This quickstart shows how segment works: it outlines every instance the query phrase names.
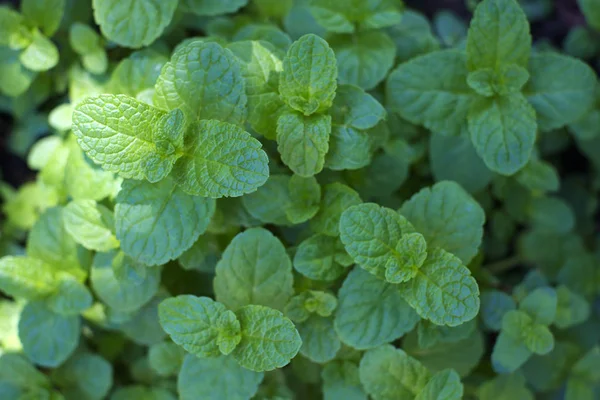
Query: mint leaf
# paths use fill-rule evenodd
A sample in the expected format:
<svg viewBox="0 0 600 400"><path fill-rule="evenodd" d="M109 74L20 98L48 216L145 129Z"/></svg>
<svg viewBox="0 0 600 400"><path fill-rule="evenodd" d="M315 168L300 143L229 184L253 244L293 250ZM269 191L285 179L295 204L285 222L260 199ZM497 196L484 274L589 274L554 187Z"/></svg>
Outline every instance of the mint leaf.
<svg viewBox="0 0 600 400"><path fill-rule="evenodd" d="M277 126L277 134L278 150L281 155L282 160L294 173L304 177L309 177L318 174L323 168L327 152L329 148L329 138L331 131L331 117L327 115L321 115L305 116L301 114L293 112L289 112L279 116Z"/></svg>
<svg viewBox="0 0 600 400"><path fill-rule="evenodd" d="M63 212L63 218L66 231L80 244L89 249L104 252L119 247L119 243L114 234L114 225L113 216L110 210L92 200L77 200L69 203L65 208Z"/></svg>
<svg viewBox="0 0 600 400"><path fill-rule="evenodd" d="M559 328L564 329L582 323L587 320L590 314L590 307L586 299L576 292L570 290L565 286L561 285L556 289L557 297L557 304L556 315L553 323Z"/></svg>
<svg viewBox="0 0 600 400"><path fill-rule="evenodd" d="M127 262L123 255L114 251L109 253L97 253L93 261L90 277L91 281L91 285L99 299L115 310L126 312L132 312L137 310L150 300L157 292L160 282L160 268L157 267L147 268L145 277L141 281L121 280L117 279L113 271L113 263L118 263Z"/></svg>
<svg viewBox="0 0 600 400"><path fill-rule="evenodd" d="M13 50L7 47L0 46L0 91L7 96L16 97L22 95L30 86L37 75L37 73L24 67L19 60L19 56L20 52L17 50Z"/></svg>
<svg viewBox="0 0 600 400"><path fill-rule="evenodd" d="M57 289L45 302L49 309L54 312L61 315L68 316L78 315L92 306L93 300L92 295L86 286L72 276L64 273L59 274L60 281Z"/></svg>
<svg viewBox="0 0 600 400"><path fill-rule="evenodd" d="M105 397L111 389L113 382L113 369L111 364L103 358L97 355L89 353L79 353L70 359L53 372L52 377L63 390L66 393L70 396L93 400L99 400Z"/></svg>
<svg viewBox="0 0 600 400"><path fill-rule="evenodd" d="M128 57L123 59L116 67L111 74L111 78L107 85L111 92L125 94L133 97L137 97L141 93L150 89L153 89L163 66L169 59L162 54L152 49L144 49L133 53Z"/></svg>
<svg viewBox="0 0 600 400"><path fill-rule="evenodd" d="M160 376L170 376L175 375L180 371L186 352L180 347L174 343L170 342L161 342L150 347L148 356L150 365Z"/></svg>
<svg viewBox="0 0 600 400"><path fill-rule="evenodd" d="M66 317L53 313L40 302L33 302L26 305L21 314L19 325L19 338L23 346L24 353L33 363L45 367L53 368L63 363L75 350L79 343L81 323L79 317L74 316Z"/></svg>
<svg viewBox="0 0 600 400"><path fill-rule="evenodd" d="M386 91L389 107L396 111L405 119L415 124L422 125L436 133L455 136L467 132L466 119L475 95L467 83L466 78L468 73L465 54L456 50L443 50L418 57L400 65L389 75L386 86Z"/></svg>
<svg viewBox="0 0 600 400"><path fill-rule="evenodd" d="M336 59L333 51L325 40L313 34L303 36L295 42L290 47L283 61L283 71L280 78L279 91L284 101L292 108L308 116L316 112L322 112L331 107L337 86L337 72Z"/></svg>
<svg viewBox="0 0 600 400"><path fill-rule="evenodd" d="M427 256L427 245L424 237L419 233L407 233L401 237L396 246L395 250L399 257L389 259L385 266L385 280L391 283L401 283L409 280L417 274L417 270L422 266Z"/></svg>
<svg viewBox="0 0 600 400"><path fill-rule="evenodd" d="M489 68L498 71L501 65L515 64L523 67L527 67L531 46L531 39L527 17L516 0L484 0L477 7L470 25L467 38L467 63L470 70Z"/></svg>
<svg viewBox="0 0 600 400"><path fill-rule="evenodd" d="M52 266L42 261L32 257L16 256L6 256L0 259L0 289L7 294L14 297L22 297L28 299L42 298L51 294L58 290L59 284L58 280Z"/></svg>
<svg viewBox="0 0 600 400"><path fill-rule="evenodd" d="M244 208L250 216L263 223L270 223L280 225L291 225L291 221L289 220L287 215L291 205L291 200L289 187L291 179L286 175L271 175L262 187L254 192L243 196L241 199Z"/></svg>
<svg viewBox="0 0 600 400"><path fill-rule="evenodd" d="M505 293L497 290L493 290L491 291L485 291L481 293L481 315L483 322L488 329L499 331L502 326L502 319L506 312L516 309L516 304L512 297Z"/></svg>
<svg viewBox="0 0 600 400"><path fill-rule="evenodd" d="M238 126L229 123L212 120L203 120L194 124L189 131L186 140L184 154L177 162L174 167L173 173L176 183L187 193L191 195L218 198L226 196L231 197L236 197L255 191L266 182L269 175L268 160L260 142Z"/></svg>
<svg viewBox="0 0 600 400"><path fill-rule="evenodd" d="M302 341L302 346L299 353L316 363L324 363L333 359L341 347L341 343L334 329L333 319L314 315L297 325L298 332Z"/></svg>
<svg viewBox="0 0 600 400"><path fill-rule="evenodd" d="M192 355L186 355L176 383L181 400L194 400L199 398L212 399L244 399L251 398L257 392L259 385L263 379L263 373L254 372L242 367L230 356L222 356L214 358L199 358Z"/></svg>
<svg viewBox="0 0 600 400"><path fill-rule="evenodd" d="M516 94L489 100L482 99L473 105L468 117L471 139L477 152L488 168L503 175L511 175L525 166L530 159L536 137L537 128L534 109L528 104L524 96L520 94Z"/></svg>
<svg viewBox="0 0 600 400"><path fill-rule="evenodd" d="M95 97L89 97L75 107L73 115L73 131L81 147L93 161L101 165L106 170L117 173L124 178L143 180L146 176L145 171L145 164L150 157L162 154L154 141L154 133L160 126L162 119L166 114L158 109L145 104L125 95L110 95L106 94Z"/></svg>
<svg viewBox="0 0 600 400"><path fill-rule="evenodd" d="M207 228L215 209L215 204L214 200L189 195L176 186L172 179L168 178L155 184L139 181L128 180L124 182L116 200L115 213L116 237L121 241L121 247L126 254L136 260L150 266L160 265L178 257L193 244L196 240Z"/></svg>
<svg viewBox="0 0 600 400"><path fill-rule="evenodd" d="M483 225L485 221L485 215L480 205L455 182L444 181L435 184L430 188L424 188L403 204L400 213L413 225L415 230L424 236L429 248L440 247L459 257L466 264L476 255L483 236Z"/></svg>
<svg viewBox="0 0 600 400"><path fill-rule="evenodd" d="M463 398L463 393L464 389L459 376L453 369L448 369L436 373L429 381L423 389L416 397L415 400L459 400Z"/></svg>
<svg viewBox="0 0 600 400"><path fill-rule="evenodd" d="M19 59L25 68L37 72L50 70L56 66L59 60L59 55L58 50L54 43L36 29L33 32L32 40L25 50L20 54Z"/></svg>
<svg viewBox="0 0 600 400"><path fill-rule="evenodd" d="M216 268L216 275L214 281L214 288L217 300L235 311L246 305L254 304L267 306L278 309L282 309L293 294L293 280L291 262L282 243L268 231L262 228L252 228L236 236L224 251L223 255Z"/></svg>
<svg viewBox="0 0 600 400"><path fill-rule="evenodd" d="M414 398L425 388L431 376L429 371L415 359L407 355L403 350L395 348L390 345L384 345L377 348L370 350L364 354L361 360L359 368L360 380L364 387L367 393L375 399Z"/></svg>
<svg viewBox="0 0 600 400"><path fill-rule="evenodd" d="M289 207L286 210L286 217L292 222L296 224L304 222L312 218L318 212L321 198L321 188L315 177L302 177L298 175L293 175L290 179L288 184L290 201Z"/></svg>
<svg viewBox="0 0 600 400"><path fill-rule="evenodd" d="M242 338L239 344L232 353L233 357L244 367L253 371L267 371L285 366L298 352L302 344L300 337L292 322L280 312L263 306L255 305L248 305L240 309L236 314L240 322Z"/></svg>
<svg viewBox="0 0 600 400"><path fill-rule="evenodd" d="M21 5L21 9L24 17L32 23L41 29L46 36L50 37L58 30L65 8L65 0L24 0Z"/></svg>
<svg viewBox="0 0 600 400"><path fill-rule="evenodd" d="M337 299L333 295L326 292L308 290L297 295L291 298L285 308L285 315L293 321L298 323L306 321L311 315L317 315L323 317L330 317L337 306Z"/></svg>
<svg viewBox="0 0 600 400"><path fill-rule="evenodd" d="M182 0L182 4L193 13L202 16L213 16L223 14L233 13L248 3L248 0Z"/></svg>
<svg viewBox="0 0 600 400"><path fill-rule="evenodd" d="M384 80L390 69L394 66L394 62L396 55L396 47L393 41L386 33L379 31L358 32L351 36L341 35L333 36L329 41L334 52L338 63L338 78L341 84L348 84L355 85L365 90L371 90Z"/></svg>
<svg viewBox="0 0 600 400"><path fill-rule="evenodd" d="M346 278L338 294L339 302L335 317L335 329L341 340L346 344L358 349L369 349L396 340L414 328L419 320L419 316L415 312L402 298L396 286L381 280L359 268L355 268Z"/></svg>
<svg viewBox="0 0 600 400"><path fill-rule="evenodd" d="M176 0L161 1L157 0L127 0L123 1L111 0L93 0L94 17L102 32L106 37L124 47L137 48L150 45L161 35L173 17L177 4Z"/></svg>
<svg viewBox="0 0 600 400"><path fill-rule="evenodd" d="M188 120L205 119L214 119L240 125L245 121L247 112L247 99L244 80L239 62L232 52L222 47L217 43L200 40L191 40L186 43L177 47L170 60L163 68L155 86L154 105L165 110L182 109ZM226 80L216 79L217 76L228 76Z"/></svg>
<svg viewBox="0 0 600 400"><path fill-rule="evenodd" d="M321 375L323 382L323 392L324 400L334 400L340 398L351 400L366 400L367 396L363 390L359 378L358 367L350 361L334 361L326 364L323 368Z"/></svg>
<svg viewBox="0 0 600 400"><path fill-rule="evenodd" d="M340 231L340 221L342 214L347 208L361 203L360 197L356 191L343 184L337 182L324 186L323 194L319 211L311 221L311 229L316 232L330 236L338 236Z"/></svg>
<svg viewBox="0 0 600 400"><path fill-rule="evenodd" d="M557 294L554 289L547 287L543 287L534 290L527 295L519 304L519 309L529 315L534 322L540 324L548 326L554 321L556 315L557 305Z"/></svg>
<svg viewBox="0 0 600 400"><path fill-rule="evenodd" d="M343 246L338 238L320 234L316 234L306 239L300 243L294 256L293 263L294 268L301 274L313 280L326 281L333 281L342 275L345 270L345 266L340 259L345 253Z"/></svg>
<svg viewBox="0 0 600 400"><path fill-rule="evenodd" d="M220 349L218 344L225 339L231 338L234 342L233 348L241 340L239 322L232 316L235 322L231 331L220 325L220 321L232 312L225 309L225 306L207 297L197 297L189 295L183 295L164 300L159 307L159 316L161 325L175 343L181 346L188 352L198 357L214 357L222 354L229 354Z"/></svg>
<svg viewBox="0 0 600 400"><path fill-rule="evenodd" d="M395 274L399 273L398 269L411 268L405 262L404 256L396 247L403 235L412 231L410 224L405 218L393 210L371 203L365 203L347 208L342 214L340 221L340 238L347 252L357 264L369 272L381 278L386 275L388 264L395 272L389 274ZM404 281L413 277L417 272L405 271L406 276L399 281Z"/></svg>
<svg viewBox="0 0 600 400"><path fill-rule="evenodd" d="M439 248L434 248L428 251L428 256L423 265L417 272L416 276L408 282L399 285L400 292L403 297L417 312L420 316L429 320L438 325L456 326L472 319L478 314L480 305L478 285L468 269L462 264L461 260L446 251Z"/></svg>
<svg viewBox="0 0 600 400"><path fill-rule="evenodd" d="M340 8L336 2L331 0L309 0L309 6L310 10L317 22L327 29L328 31L342 33L352 33L358 28L363 28L359 30L377 29L397 24L401 21L402 4L393 0L375 1L350 1L344 7Z"/></svg>
<svg viewBox="0 0 600 400"><path fill-rule="evenodd" d="M538 54L531 57L528 67L531 77L524 90L528 100L536 111L538 124L541 131L546 132L576 121L593 107L595 99L596 78L590 67L583 62L567 56L556 54Z"/></svg>

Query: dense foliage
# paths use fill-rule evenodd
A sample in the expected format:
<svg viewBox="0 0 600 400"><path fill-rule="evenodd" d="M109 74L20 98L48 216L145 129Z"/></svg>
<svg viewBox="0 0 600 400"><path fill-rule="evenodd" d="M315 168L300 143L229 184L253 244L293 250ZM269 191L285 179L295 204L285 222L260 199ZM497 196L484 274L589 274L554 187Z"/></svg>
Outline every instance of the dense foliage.
<svg viewBox="0 0 600 400"><path fill-rule="evenodd" d="M600 52L600 2L580 0L588 24L574 27L565 38L563 50L531 35L529 20L539 20L552 11L552 1L468 0L474 14L468 22L449 11L439 9L431 20L393 0L25 0L19 10L0 5L0 108L13 122L7 146L37 174L16 188L2 182L3 214L0 241L0 400L324 399L328 400L541 399L591 400L600 398L600 239L597 221L600 161L600 91L591 60Z"/></svg>

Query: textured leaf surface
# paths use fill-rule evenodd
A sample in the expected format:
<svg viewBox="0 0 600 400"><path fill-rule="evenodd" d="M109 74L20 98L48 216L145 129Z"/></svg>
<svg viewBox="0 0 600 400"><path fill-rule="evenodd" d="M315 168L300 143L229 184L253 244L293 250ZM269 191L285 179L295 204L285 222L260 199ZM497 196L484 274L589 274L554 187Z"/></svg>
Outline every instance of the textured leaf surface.
<svg viewBox="0 0 600 400"><path fill-rule="evenodd" d="M228 311L223 305L207 297L197 297L189 295L183 295L164 300L159 307L159 316L162 327L170 336L175 343L181 346L188 352L200 358L209 357L215 357L221 354L218 345L219 338L226 335L236 336L239 342L239 321L237 325L237 332L224 332L219 325L220 320Z"/></svg>
<svg viewBox="0 0 600 400"><path fill-rule="evenodd" d="M192 355L187 355L178 376L177 385L181 400L195 400L199 398L210 400L219 400L223 399L242 400L250 398L257 392L259 385L263 379L263 373L254 372L242 367L230 356L222 356L215 358L198 358Z"/></svg>
<svg viewBox="0 0 600 400"><path fill-rule="evenodd" d="M173 173L175 181L184 191L193 195L215 198L226 197L236 197L255 191L266 182L269 175L268 159L266 153L261 149L262 145L247 132L235 125L214 120L204 120L194 124L186 136L185 153L175 164Z"/></svg>
<svg viewBox="0 0 600 400"><path fill-rule="evenodd" d="M94 17L106 37L122 46L136 48L149 45L159 37L170 22L177 6L177 0L93 0Z"/></svg>
<svg viewBox="0 0 600 400"><path fill-rule="evenodd" d="M120 241L122 250L135 260L150 266L160 265L178 257L191 246L206 229L215 210L215 200L189 195L176 186L172 179L168 178L154 184L142 181L125 181L116 199L117 203L115 207L116 235Z"/></svg>
<svg viewBox="0 0 600 400"><path fill-rule="evenodd" d="M79 342L80 334L80 321L79 317L73 316L67 317L56 314L52 312L41 303L35 302L26 305L22 312L19 323L19 335L25 354L33 363L45 367L56 367L65 361L76 348Z"/></svg>
<svg viewBox="0 0 600 400"><path fill-rule="evenodd" d="M388 104L394 110L400 113L402 117L415 124L423 125L434 132L454 136L466 132L467 127L466 120L470 107L475 97L473 92L466 82L467 71L465 54L455 50L443 50L418 57L400 65L389 75L386 88Z"/></svg>
<svg viewBox="0 0 600 400"><path fill-rule="evenodd" d="M16 256L7 256L0 259L0 289L7 294L14 297L22 297L28 299L35 299L50 295L58 289L58 280L52 266L42 261L32 257Z"/></svg>
<svg viewBox="0 0 600 400"><path fill-rule="evenodd" d="M234 311L244 306L251 304L263 305L278 309L282 309L293 294L292 283L293 285L292 264L283 245L273 234L262 228L253 228L237 235L224 251L222 258L217 265L214 283L214 288L217 300L221 302Z"/></svg>
<svg viewBox="0 0 600 400"><path fill-rule="evenodd" d="M463 398L463 393L464 389L459 376L454 370L449 369L439 372L434 375L423 389L416 397L415 400L459 400Z"/></svg>
<svg viewBox="0 0 600 400"><path fill-rule="evenodd" d="M313 34L303 36L290 47L283 61L283 71L280 78L279 90L283 99L290 107L307 115L324 111L331 107L337 86L337 72L336 59L333 51L325 40Z"/></svg>
<svg viewBox="0 0 600 400"><path fill-rule="evenodd" d="M325 160L325 156L329 148L329 138L331 131L331 117L327 115L322 115L304 116L298 113L291 112L282 114L278 119L277 130L277 134L278 150L281 155L282 160L294 173L304 177L310 177L322 171Z"/></svg>
<svg viewBox="0 0 600 400"><path fill-rule="evenodd" d="M346 344L358 349L369 349L390 342L397 339L414 328L420 319L416 312L403 300L395 285L387 283L359 268L355 268L345 280L339 292L339 303L335 317L335 328L341 340Z"/></svg>
<svg viewBox="0 0 600 400"><path fill-rule="evenodd" d="M324 234L330 236L338 236L340 231L340 221L342 214L347 208L361 203L360 197L356 191L343 184L337 182L324 186L323 194L319 211L311 221L311 227L315 232Z"/></svg>
<svg viewBox="0 0 600 400"><path fill-rule="evenodd" d="M491 100L483 99L477 102L470 111L468 119L471 139L477 152L488 168L503 175L512 175L527 164L531 156L536 137L537 127L534 110L527 102L524 96L517 94L512 96L499 97Z"/></svg>
<svg viewBox="0 0 600 400"><path fill-rule="evenodd" d="M480 305L479 296L479 287L469 271L458 258L442 249L434 248L429 251L427 258L415 277L406 283L400 284L399 290L406 301L418 312L421 317L428 319L434 323L440 325L456 326L472 319L478 314Z"/></svg>
<svg viewBox="0 0 600 400"><path fill-rule="evenodd" d="M119 246L119 242L116 238L113 232L114 228L114 223L112 213L105 207L97 204L91 200L80 200L70 202L65 208L63 212L63 218L67 232L73 236L73 239L88 249L105 252L115 248Z"/></svg>
<svg viewBox="0 0 600 400"><path fill-rule="evenodd" d="M403 204L400 213L413 225L415 230L425 237L428 247L440 247L459 257L464 263L468 263L476 254L481 243L483 232L483 225L485 221L485 215L480 205L455 182L445 181L436 184L429 188L424 188Z"/></svg>
<svg viewBox="0 0 600 400"><path fill-rule="evenodd" d="M325 363L332 360L341 347L341 343L334 329L333 319L331 318L314 315L303 322L296 325L303 345L300 349L300 354L317 363Z"/></svg>
<svg viewBox="0 0 600 400"><path fill-rule="evenodd" d="M294 256L293 263L295 269L303 275L313 280L332 281L336 279L344 273L345 269L338 259L344 253L343 246L338 238L321 234L317 234L308 238L300 243Z"/></svg>
<svg viewBox="0 0 600 400"><path fill-rule="evenodd" d="M302 344L300 337L293 323L280 312L263 306L251 305L241 308L237 314L242 330L242 340L232 353L233 357L244 367L254 371L268 371L285 366L298 352Z"/></svg>

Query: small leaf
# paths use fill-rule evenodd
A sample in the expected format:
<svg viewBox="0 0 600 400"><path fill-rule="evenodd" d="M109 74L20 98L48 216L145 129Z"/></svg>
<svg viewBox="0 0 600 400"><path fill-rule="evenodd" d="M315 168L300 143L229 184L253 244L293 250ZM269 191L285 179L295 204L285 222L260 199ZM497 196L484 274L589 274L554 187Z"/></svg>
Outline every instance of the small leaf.
<svg viewBox="0 0 600 400"><path fill-rule="evenodd" d="M0 259L0 289L7 294L14 297L22 297L28 299L38 299L53 294L59 287L59 281L51 265L32 257L16 256L6 256Z"/></svg>
<svg viewBox="0 0 600 400"><path fill-rule="evenodd" d="M69 203L65 208L63 212L63 219L65 224L65 228L78 243L89 249L102 252L106 252L112 249L119 247L119 243L114 234L114 225L113 216L110 210L92 200L76 200Z"/></svg>

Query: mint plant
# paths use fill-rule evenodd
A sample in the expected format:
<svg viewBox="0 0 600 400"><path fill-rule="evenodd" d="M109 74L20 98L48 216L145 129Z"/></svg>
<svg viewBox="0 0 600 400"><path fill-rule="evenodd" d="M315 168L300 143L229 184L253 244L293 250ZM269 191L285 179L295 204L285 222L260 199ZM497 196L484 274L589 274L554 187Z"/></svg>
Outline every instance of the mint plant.
<svg viewBox="0 0 600 400"><path fill-rule="evenodd" d="M576 27L567 35L563 54L530 26L530 21L543 24L550 8L545 0L469 0L472 18L439 6L429 18L398 0L51 0L23 0L19 9L0 5L0 119L11 131L0 144L2 155L0 242L0 399L130 400L263 399L485 400L546 398L592 400L600 394L598 191L600 164L597 75L579 40L598 24L594 2L579 1L589 27Z"/></svg>

